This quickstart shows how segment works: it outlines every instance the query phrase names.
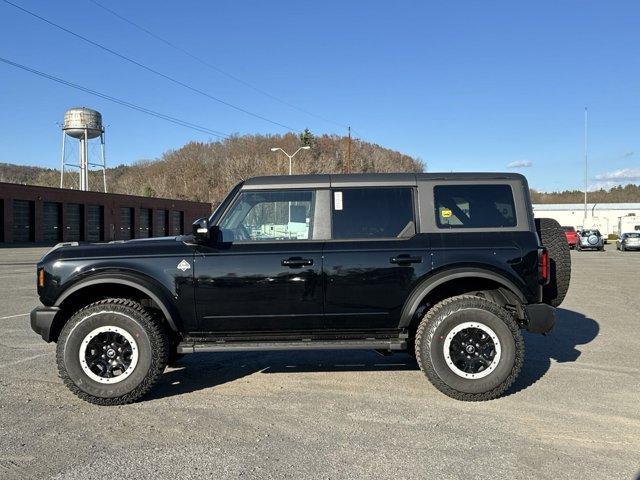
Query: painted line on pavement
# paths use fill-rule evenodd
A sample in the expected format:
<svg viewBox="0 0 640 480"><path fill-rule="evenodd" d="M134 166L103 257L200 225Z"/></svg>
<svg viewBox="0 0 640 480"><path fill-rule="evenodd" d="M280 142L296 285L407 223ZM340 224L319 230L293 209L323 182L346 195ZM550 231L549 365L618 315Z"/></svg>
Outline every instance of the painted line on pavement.
<svg viewBox="0 0 640 480"><path fill-rule="evenodd" d="M24 313L22 314L13 315L2 317L0 317L0 320L2 320L14 318L25 316L27 316L30 314L28 313Z"/></svg>

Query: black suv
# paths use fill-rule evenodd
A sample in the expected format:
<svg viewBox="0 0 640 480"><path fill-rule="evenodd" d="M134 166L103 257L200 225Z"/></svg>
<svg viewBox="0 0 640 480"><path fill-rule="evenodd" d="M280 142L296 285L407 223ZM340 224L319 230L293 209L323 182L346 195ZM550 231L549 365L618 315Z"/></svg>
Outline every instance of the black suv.
<svg viewBox="0 0 640 480"><path fill-rule="evenodd" d="M57 341L57 362L63 382L80 398L105 406L133 402L151 389L167 366L181 354L203 351L366 349L409 352L435 387L449 396L463 400L484 400L498 397L513 383L522 366L524 351L521 329L544 334L555 325L555 309L568 289L570 269L569 249L560 225L551 219L534 220L526 178L516 174L463 173L457 174L379 174L280 176L248 179L237 185L209 218L195 221L192 235L96 244L59 244L37 264L38 295L44 305L31 313L31 326L46 342Z"/></svg>

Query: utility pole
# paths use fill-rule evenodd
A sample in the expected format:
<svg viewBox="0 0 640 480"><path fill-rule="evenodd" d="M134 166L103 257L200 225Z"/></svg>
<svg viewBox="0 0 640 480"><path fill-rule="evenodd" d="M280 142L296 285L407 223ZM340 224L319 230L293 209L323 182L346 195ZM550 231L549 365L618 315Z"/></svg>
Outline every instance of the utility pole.
<svg viewBox="0 0 640 480"><path fill-rule="evenodd" d="M587 138L588 130L588 111L586 106L584 112L584 177L584 210L583 229L587 228L587 200L588 178L588 142L587 144L588 136Z"/></svg>
<svg viewBox="0 0 640 480"><path fill-rule="evenodd" d="M352 127L348 126L348 141L347 156L347 160L345 168L345 173L350 173L351 152L351 128Z"/></svg>

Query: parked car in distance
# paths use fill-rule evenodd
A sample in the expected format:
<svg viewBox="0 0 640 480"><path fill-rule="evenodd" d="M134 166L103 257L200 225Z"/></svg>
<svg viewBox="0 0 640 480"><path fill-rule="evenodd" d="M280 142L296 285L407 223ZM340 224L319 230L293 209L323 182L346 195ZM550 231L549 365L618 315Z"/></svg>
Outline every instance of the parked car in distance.
<svg viewBox="0 0 640 480"><path fill-rule="evenodd" d="M604 251L604 241L602 236L599 230L595 229L586 229L579 232L575 249L578 251L587 250L591 249L592 250Z"/></svg>
<svg viewBox="0 0 640 480"><path fill-rule="evenodd" d="M634 250L640 250L640 232L631 232L629 233L625 233L620 236L616 242L616 248L621 251Z"/></svg>
<svg viewBox="0 0 640 480"><path fill-rule="evenodd" d="M564 233L570 248L574 248L577 242L578 236L574 227L568 226L563 226Z"/></svg>

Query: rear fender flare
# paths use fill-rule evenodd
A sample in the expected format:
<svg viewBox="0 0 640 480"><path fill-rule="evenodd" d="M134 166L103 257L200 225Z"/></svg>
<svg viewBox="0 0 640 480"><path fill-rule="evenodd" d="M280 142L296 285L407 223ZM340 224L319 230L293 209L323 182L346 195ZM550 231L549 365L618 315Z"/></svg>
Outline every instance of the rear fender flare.
<svg viewBox="0 0 640 480"><path fill-rule="evenodd" d="M399 328L406 328L410 325L413 318L423 299L437 287L453 280L467 278L478 278L495 281L513 293L519 300L523 304L527 303L525 298L520 289L511 281L502 275L488 270L472 267L456 268L440 272L430 276L419 283L414 289L404 304L401 314Z"/></svg>

